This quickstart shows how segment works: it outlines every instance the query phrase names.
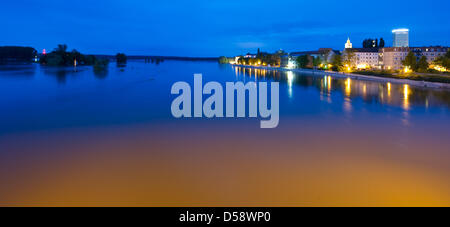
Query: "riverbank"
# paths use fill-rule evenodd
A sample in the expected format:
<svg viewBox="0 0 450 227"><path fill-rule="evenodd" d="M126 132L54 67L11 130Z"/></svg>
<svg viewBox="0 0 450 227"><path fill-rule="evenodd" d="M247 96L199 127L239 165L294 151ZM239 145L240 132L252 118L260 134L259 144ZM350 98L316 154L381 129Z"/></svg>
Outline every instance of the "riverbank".
<svg viewBox="0 0 450 227"><path fill-rule="evenodd" d="M392 78L379 76L365 75L358 74L352 73L345 73L341 72L327 71L308 69L292 69L277 67L258 66L236 65L242 67L259 69L274 70L288 72L288 71L293 72L310 74L319 76L323 76L327 75L332 76L338 78L348 78L356 80L360 80L369 81L389 83L396 84L407 84L411 86L420 87L424 87L438 89L450 89L450 84L437 82L421 81L405 79Z"/></svg>

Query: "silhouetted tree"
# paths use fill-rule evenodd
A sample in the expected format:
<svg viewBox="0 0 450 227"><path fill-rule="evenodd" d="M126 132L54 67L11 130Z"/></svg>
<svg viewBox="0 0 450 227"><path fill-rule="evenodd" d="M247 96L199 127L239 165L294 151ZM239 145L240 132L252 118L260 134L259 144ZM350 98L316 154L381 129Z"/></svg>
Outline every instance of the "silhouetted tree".
<svg viewBox="0 0 450 227"><path fill-rule="evenodd" d="M421 73L427 72L427 71L429 68L429 63L427 62L427 58L424 56L422 56L418 62L417 65L417 71L419 72L423 72Z"/></svg>
<svg viewBox="0 0 450 227"><path fill-rule="evenodd" d="M409 68L415 71L417 70L417 58L414 53L410 51L403 61L402 60L402 64L406 67L410 67Z"/></svg>
<svg viewBox="0 0 450 227"><path fill-rule="evenodd" d="M379 45L378 43L378 39L365 39L363 42L363 48L371 48L378 47Z"/></svg>
<svg viewBox="0 0 450 227"><path fill-rule="evenodd" d="M65 44L58 44L58 47L56 48L55 49L56 52L65 53L67 50L68 46Z"/></svg>
<svg viewBox="0 0 450 227"><path fill-rule="evenodd" d="M383 38L380 38L379 46L380 48L384 48L385 46L385 42Z"/></svg>
<svg viewBox="0 0 450 227"><path fill-rule="evenodd" d="M353 67L355 60L356 54L355 56L354 50L353 52L350 48L350 50L346 50L344 53L344 58L342 62L342 65L347 65L347 67Z"/></svg>
<svg viewBox="0 0 450 227"><path fill-rule="evenodd" d="M300 55L302 56L298 56L296 60L297 64L298 67L301 68L306 68L308 66L309 62L309 56L307 55Z"/></svg>
<svg viewBox="0 0 450 227"><path fill-rule="evenodd" d="M335 71L339 71L342 67L342 59L341 55L334 55L332 59L332 70Z"/></svg>
<svg viewBox="0 0 450 227"><path fill-rule="evenodd" d="M314 57L313 60L313 66L315 67L319 66L322 62L321 58L318 56L316 57Z"/></svg>

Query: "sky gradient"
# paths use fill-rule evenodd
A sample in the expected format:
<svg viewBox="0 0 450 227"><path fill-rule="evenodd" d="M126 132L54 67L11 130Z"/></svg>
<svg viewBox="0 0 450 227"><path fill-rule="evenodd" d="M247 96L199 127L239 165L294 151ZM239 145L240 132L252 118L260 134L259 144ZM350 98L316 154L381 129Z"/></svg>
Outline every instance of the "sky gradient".
<svg viewBox="0 0 450 227"><path fill-rule="evenodd" d="M316 49L322 47L327 47L342 50L348 36L355 47L361 47L364 38L385 38L387 47L392 45L391 29L403 27L410 28L410 46L439 45L450 46L450 29L448 15L450 0L436 0L420 1L416 0L400 1L377 0L364 2L356 0L338 1L323 0L319 1L284 0L279 1L201 0L167 0L163 1L135 0L120 1L114 0L79 1L35 0L18 0L16 1L2 1L0 9L0 25L2 29L0 37L0 46L9 45L22 45L34 47L40 51L43 49L52 50L57 44L64 43L71 49L76 49L84 53L97 54L114 54L118 52L124 52L129 55L153 55L202 57L231 56L253 52L258 48L271 52L282 49L288 52Z"/></svg>

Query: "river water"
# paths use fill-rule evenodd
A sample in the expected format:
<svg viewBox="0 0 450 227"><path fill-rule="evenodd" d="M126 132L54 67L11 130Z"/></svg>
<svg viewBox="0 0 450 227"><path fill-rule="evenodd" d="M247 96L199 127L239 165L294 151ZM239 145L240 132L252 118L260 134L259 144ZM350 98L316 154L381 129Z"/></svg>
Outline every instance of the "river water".
<svg viewBox="0 0 450 227"><path fill-rule="evenodd" d="M85 206L450 206L450 91L411 87L407 85L340 79L325 75L310 75L245 68L208 62L166 61L158 65L135 61L122 68L111 64L106 72L94 72L91 67L55 68L36 65L0 66L0 205ZM212 81L224 82L280 81L280 124L276 129L259 129L259 119L174 119L169 111L174 97L170 93L171 86L178 81L193 83L193 73L203 73L203 82Z"/></svg>

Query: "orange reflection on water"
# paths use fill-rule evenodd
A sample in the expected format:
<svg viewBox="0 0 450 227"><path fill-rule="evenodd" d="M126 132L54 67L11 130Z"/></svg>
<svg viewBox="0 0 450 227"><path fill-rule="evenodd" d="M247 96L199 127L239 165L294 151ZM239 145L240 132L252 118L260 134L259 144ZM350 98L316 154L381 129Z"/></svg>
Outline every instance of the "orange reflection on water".
<svg viewBox="0 0 450 227"><path fill-rule="evenodd" d="M388 82L387 85L387 90L388 100L386 101L391 102L391 83Z"/></svg>
<svg viewBox="0 0 450 227"><path fill-rule="evenodd" d="M331 85L332 80L331 82L331 76L326 76L327 84L328 93L330 93L332 88L332 83Z"/></svg>
<svg viewBox="0 0 450 227"><path fill-rule="evenodd" d="M435 144L438 140L419 132L411 132L406 141L400 136L402 129L389 126L390 134L383 133L387 128L374 124L370 131L363 127L341 123L299 122L289 120L289 127L277 130L273 133L257 131L243 124L176 124L159 126L151 125L139 127L69 131L12 136L1 140L2 151L9 151L1 154L0 199L1 205L60 206L441 206L450 205L450 193L447 142ZM426 150L433 143L434 150ZM17 143L18 139L25 143Z"/></svg>
<svg viewBox="0 0 450 227"><path fill-rule="evenodd" d="M296 87L301 86L316 87L320 94L321 100L324 100L326 93L327 101L331 103L331 97L333 92L343 93L347 97L352 98L362 97L364 101L369 102L376 100L383 104L399 107L409 111L412 106L420 106L428 108L431 105L445 105L449 106L450 99L447 91L438 89L431 89L411 86L399 84L393 84L387 81L386 85L376 82L360 80L352 80L351 78L341 79L337 78L333 81L331 76L319 74L312 74L293 73L295 80L288 80L291 78L288 74L293 72L259 69L255 69L257 77L262 76L287 84L288 94L295 93ZM244 67L234 66L242 70L243 80L245 81L246 77L253 76L253 73L250 74L250 69Z"/></svg>
<svg viewBox="0 0 450 227"><path fill-rule="evenodd" d="M346 96L350 96L351 94L351 79L349 78L348 77L345 83L345 92Z"/></svg>
<svg viewBox="0 0 450 227"><path fill-rule="evenodd" d="M409 85L405 84L403 87L403 95L404 93L403 102L403 107L405 110L409 110L410 105L409 102L409 98L410 94Z"/></svg>

